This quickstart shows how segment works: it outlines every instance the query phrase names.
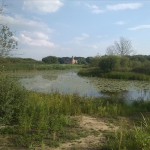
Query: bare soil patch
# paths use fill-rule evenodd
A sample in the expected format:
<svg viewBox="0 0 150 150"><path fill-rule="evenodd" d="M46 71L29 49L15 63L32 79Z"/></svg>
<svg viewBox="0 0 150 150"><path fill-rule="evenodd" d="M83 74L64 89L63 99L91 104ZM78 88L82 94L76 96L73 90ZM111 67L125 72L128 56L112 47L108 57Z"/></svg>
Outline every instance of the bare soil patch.
<svg viewBox="0 0 150 150"><path fill-rule="evenodd" d="M58 148L49 148L49 150L71 150L75 149L82 150L86 149L87 150L91 149L91 150L95 148L100 146L101 145L105 142L105 138L104 133L107 132L113 132L119 128L113 125L113 124L108 122L104 119L98 119L93 117L87 116L79 116L75 118L79 121L79 126L84 130L90 131L91 134L86 137L76 140L61 144Z"/></svg>

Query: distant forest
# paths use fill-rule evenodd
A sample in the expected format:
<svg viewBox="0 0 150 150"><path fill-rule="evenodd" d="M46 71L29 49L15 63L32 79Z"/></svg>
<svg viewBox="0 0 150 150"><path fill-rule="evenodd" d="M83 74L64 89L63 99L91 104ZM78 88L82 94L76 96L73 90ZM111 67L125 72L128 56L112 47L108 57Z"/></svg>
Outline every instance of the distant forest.
<svg viewBox="0 0 150 150"><path fill-rule="evenodd" d="M41 60L45 63L50 64L71 64L72 57L60 57L52 56L48 56L44 58ZM88 58L80 57L74 57L74 59L78 61L78 64L87 64L91 63L91 62L93 58L94 57L86 57Z"/></svg>
<svg viewBox="0 0 150 150"><path fill-rule="evenodd" d="M62 57L50 56L46 56L48 57L44 57L42 60L42 62L49 64L70 64L72 59L72 57ZM107 57L106 56L105 54L104 56L88 57L84 58L86 57L74 57L74 59L78 61L78 64L90 64L97 58ZM150 61L150 55L134 55L132 56L123 56L125 57L132 61L141 62L141 63L146 61Z"/></svg>
<svg viewBox="0 0 150 150"><path fill-rule="evenodd" d="M48 64L70 64L72 57L60 57L52 56L48 56L43 58L42 57L42 61L43 62L39 61L29 58L21 58L5 57L7 58L0 57L0 62L1 64L8 63L8 62L11 63L23 63L21 62L26 63L43 63L41 62ZM100 60L102 58L108 56L106 55L102 56L88 57L84 58L86 57L74 57L75 60L78 60L78 64L90 64L95 63L96 60ZM150 55L134 55L132 56L123 56L125 57L129 59L129 60L137 63L137 67L138 66L138 62L140 63L149 62L150 60Z"/></svg>

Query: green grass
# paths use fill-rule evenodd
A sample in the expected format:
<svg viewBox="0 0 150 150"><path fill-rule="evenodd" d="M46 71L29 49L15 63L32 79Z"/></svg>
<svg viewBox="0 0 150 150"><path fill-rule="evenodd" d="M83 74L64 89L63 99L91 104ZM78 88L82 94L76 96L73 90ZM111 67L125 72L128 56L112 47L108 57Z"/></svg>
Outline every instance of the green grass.
<svg viewBox="0 0 150 150"><path fill-rule="evenodd" d="M149 150L150 148L150 121L149 117L147 118L142 115L142 121L138 124L140 125L135 125L129 128L125 127L121 129L114 134L109 134L107 137L107 141L105 145L100 149L105 150Z"/></svg>
<svg viewBox="0 0 150 150"><path fill-rule="evenodd" d="M150 81L150 76L145 74L130 72L113 72L115 71L106 73L102 72L99 68L90 68L88 69L83 69L78 72L78 74L82 76L95 77L108 78L112 79L116 79L131 80L139 80L146 81Z"/></svg>
<svg viewBox="0 0 150 150"><path fill-rule="evenodd" d="M4 58L0 57L0 71L12 71L14 72L19 71L23 71L40 70L60 70L73 69L80 68L84 65L80 65L64 64L46 64L41 61L39 61L31 59L23 58L25 59L21 58Z"/></svg>
<svg viewBox="0 0 150 150"><path fill-rule="evenodd" d="M34 63L36 64L32 63L18 63L16 64L9 63L5 64L0 64L0 71L19 71L24 70L28 71L35 70L60 70L73 69L80 68L83 66L81 65L64 64L46 64L42 63L38 64Z"/></svg>

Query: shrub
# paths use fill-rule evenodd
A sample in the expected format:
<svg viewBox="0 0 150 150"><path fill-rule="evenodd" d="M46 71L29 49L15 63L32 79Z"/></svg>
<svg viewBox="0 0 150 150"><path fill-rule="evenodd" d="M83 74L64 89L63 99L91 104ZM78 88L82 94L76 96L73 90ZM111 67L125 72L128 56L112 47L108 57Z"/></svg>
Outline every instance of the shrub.
<svg viewBox="0 0 150 150"><path fill-rule="evenodd" d="M148 63L140 67L137 67L132 70L133 72L145 74L150 75L150 63Z"/></svg>
<svg viewBox="0 0 150 150"><path fill-rule="evenodd" d="M0 115L0 123L5 124L14 124L18 123L19 114L22 109L23 106L25 102L25 93L24 89L11 79L5 76L1 76L0 79Z"/></svg>
<svg viewBox="0 0 150 150"><path fill-rule="evenodd" d="M115 56L107 56L109 57L105 57L101 58L100 63L99 61L99 66L102 71L106 72L110 72L117 69L118 67L119 69L119 62L120 64L119 60L120 62L119 57Z"/></svg>
<svg viewBox="0 0 150 150"><path fill-rule="evenodd" d="M49 56L44 58L41 60L45 63L50 64L58 64L59 62L58 63L58 58L54 56Z"/></svg>

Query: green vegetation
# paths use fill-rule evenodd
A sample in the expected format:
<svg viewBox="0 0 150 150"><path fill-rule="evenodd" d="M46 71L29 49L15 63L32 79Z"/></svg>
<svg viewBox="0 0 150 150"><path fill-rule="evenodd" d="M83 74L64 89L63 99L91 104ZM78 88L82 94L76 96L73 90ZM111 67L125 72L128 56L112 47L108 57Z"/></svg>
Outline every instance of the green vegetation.
<svg viewBox="0 0 150 150"><path fill-rule="evenodd" d="M10 28L6 25L4 25L0 24L0 57L5 57L9 55L11 55L9 54L13 51L12 50L16 49L17 45L17 42L15 38L14 37L13 32L11 32ZM0 14L3 13L1 12L3 8L0 8L1 9Z"/></svg>
<svg viewBox="0 0 150 150"><path fill-rule="evenodd" d="M49 56L44 58L41 60L45 63L50 64L58 64L59 62L57 57L55 56Z"/></svg>
<svg viewBox="0 0 150 150"><path fill-rule="evenodd" d="M14 124L18 123L18 115L24 106L25 102L25 97L26 93L24 89L19 85L15 82L10 79L9 78L2 75L1 74L0 81L0 115L0 123L9 124Z"/></svg>
<svg viewBox="0 0 150 150"><path fill-rule="evenodd" d="M149 143L150 121L145 117L140 118L141 113L145 116L149 116L150 108L150 101L136 101L130 104L125 103L122 99L117 98L115 95L110 97L102 98L95 98L81 97L76 94L72 95L63 95L58 93L46 94L26 91L16 80L11 78L11 72L25 70L35 70L63 69L75 67L82 67L78 65L63 65L57 64L51 65L30 59L10 58L0 58L1 65L4 66L0 73L0 139L5 141L9 136L9 142L4 141L8 147L10 145L20 148L24 147L29 149L49 147L56 147L65 142L81 138L82 137L86 137L90 134L89 131L82 129L75 118L77 116L87 115L108 120L114 119L119 121L120 117L129 118L133 124L126 126L121 125L126 123L124 122L116 125L120 127L116 132L104 134L106 139L107 139L103 146L99 146L100 149L112 149L116 150L129 149L142 149L146 150L150 147ZM84 68L85 71L79 72L91 76L97 76L111 78L116 78L143 80L149 80L149 76L144 74L136 74L132 71L128 72L123 69L121 73L119 69L120 65L126 66L128 63L121 64L120 57L113 56L109 60L114 62L115 65L109 65L111 70L104 71L98 67ZM123 58L128 62L129 58ZM117 62L112 60L117 58ZM127 70L130 68L127 65ZM97 58L98 61L101 58ZM118 71L115 71L117 67ZM24 64L24 68L22 68Z"/></svg>
<svg viewBox="0 0 150 150"><path fill-rule="evenodd" d="M14 58L4 58L0 57L0 71L12 71L16 72L14 71L27 70L61 70L77 68L83 67L81 65L77 65L65 64L46 64L40 61L37 61L32 59Z"/></svg>
<svg viewBox="0 0 150 150"><path fill-rule="evenodd" d="M110 150L150 150L150 121L149 117L150 107L150 101L136 101L129 104L114 96L103 98L93 98L81 97L76 94L72 95L64 95L57 93L47 94L32 92L26 90L15 80L11 78L11 73L22 71L39 70L62 70L83 67L79 65L70 65L71 59L72 58L66 57L59 58L54 56L49 56L42 59L42 61L37 61L32 59L10 58L3 58L11 55L11 52L17 47L17 43L10 29L7 25L0 24L0 149L10 149L13 147L19 149L45 149L59 146L60 143L88 136L90 132L78 125L79 121L74 118L77 116L87 115L108 120L116 119L119 123L120 118L125 118L129 119L131 124L126 125L126 119L120 124L116 124L119 128L114 134L113 130L108 133L104 132L105 138L106 140L97 149ZM108 47L107 52L110 56L94 57L96 58L89 57L85 58L81 57L75 57L79 64L89 65L79 72L80 75L91 76L96 76L106 78L134 80L150 80L150 56L129 56L133 51L131 42L124 38L120 38L120 41L116 41L112 46ZM102 135L102 131L98 131L94 130L93 133ZM3 5L0 9L0 14L3 15L4 10ZM142 119L138 117L142 115ZM86 126L86 123L82 125Z"/></svg>
<svg viewBox="0 0 150 150"><path fill-rule="evenodd" d="M89 67L80 70L78 74L84 76L95 76L105 78L119 79L132 80L150 80L150 64L149 57L147 56L143 57L143 56L122 56L123 57L117 56L104 56L100 57L94 57ZM140 58L142 59L139 59Z"/></svg>
<svg viewBox="0 0 150 150"><path fill-rule="evenodd" d="M48 57L44 57L42 60L44 63L49 64L71 64L72 58L73 57L62 57L50 56L46 56ZM74 59L78 61L78 64L86 64L90 63L91 57L83 58L85 57L74 57Z"/></svg>
<svg viewBox="0 0 150 150"><path fill-rule="evenodd" d="M63 95L56 93L50 95L31 92L27 92L22 88L16 82L11 80L4 76L1 76L0 79L1 84L0 85L1 93L0 91L1 105L1 125L6 126L0 129L0 133L4 136L11 135L11 139L15 145L19 146L30 147L37 147L42 146L42 144L49 146L58 146L58 144L64 142L64 140L68 140L80 137L74 134L75 135L65 134L68 130L72 131L77 124L72 117L74 116L86 114L99 117L113 117L133 115L143 113L150 112L150 102L146 101L134 102L133 104L129 105L115 98L104 98L106 99L80 97L77 95ZM144 133L147 134L147 130L144 130ZM116 134L116 138L120 135Z"/></svg>
<svg viewBox="0 0 150 150"><path fill-rule="evenodd" d="M113 150L145 150L149 150L150 146L150 121L148 117L145 118L142 114L142 116L143 118L139 125L135 125L129 129L126 126L125 128L118 131L114 134L107 135L107 140L108 140L106 144L102 149Z"/></svg>

